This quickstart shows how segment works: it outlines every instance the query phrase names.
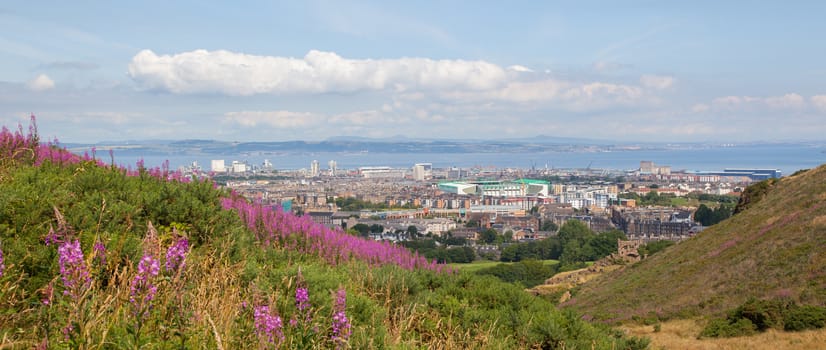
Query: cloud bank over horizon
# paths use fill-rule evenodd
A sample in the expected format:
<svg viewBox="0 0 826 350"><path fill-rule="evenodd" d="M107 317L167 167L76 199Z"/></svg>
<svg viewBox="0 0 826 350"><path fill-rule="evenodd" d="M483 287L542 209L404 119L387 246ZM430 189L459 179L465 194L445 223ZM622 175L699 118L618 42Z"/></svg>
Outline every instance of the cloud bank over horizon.
<svg viewBox="0 0 826 350"><path fill-rule="evenodd" d="M121 12L98 4L58 4L49 8L18 0L0 6L0 32L15 32L15 36L0 37L0 124L13 126L35 113L45 134L70 141L158 138L206 138L222 140L318 140L339 136L501 139L542 135L636 142L716 142L826 140L825 47L802 40L826 29L818 15L826 10L826 4L718 4L712 12L706 7L669 3L645 13L630 3L599 3L597 12L592 5L538 3L522 7L485 5L466 12L467 3L423 3L392 5L372 0L349 4L308 2L286 3L253 0L246 6L193 7L170 1L157 8L123 3Z"/></svg>

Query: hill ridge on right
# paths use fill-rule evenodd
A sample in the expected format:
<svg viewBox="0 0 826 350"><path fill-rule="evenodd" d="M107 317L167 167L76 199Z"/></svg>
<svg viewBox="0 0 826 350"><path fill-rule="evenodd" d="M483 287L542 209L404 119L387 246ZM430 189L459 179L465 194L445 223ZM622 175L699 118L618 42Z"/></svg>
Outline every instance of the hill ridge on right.
<svg viewBox="0 0 826 350"><path fill-rule="evenodd" d="M761 299L788 298L801 304L826 306L826 165L777 180L763 182L749 186L741 201L738 214L660 253L621 270L601 276L575 290L572 298L564 305L580 310L590 317L611 323L623 321L634 317L681 318L701 316L720 316L751 298Z"/></svg>

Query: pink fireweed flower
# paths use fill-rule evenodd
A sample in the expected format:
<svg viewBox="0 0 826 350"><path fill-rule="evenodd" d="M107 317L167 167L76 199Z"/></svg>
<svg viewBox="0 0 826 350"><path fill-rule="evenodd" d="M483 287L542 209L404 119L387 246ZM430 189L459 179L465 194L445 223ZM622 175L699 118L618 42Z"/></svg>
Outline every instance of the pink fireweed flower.
<svg viewBox="0 0 826 350"><path fill-rule="evenodd" d="M331 338L335 344L337 349L343 348L345 345L351 334L351 326L350 321L347 317L345 312L346 306L346 290L342 288L337 291L333 309L332 333Z"/></svg>
<svg viewBox="0 0 826 350"><path fill-rule="evenodd" d="M133 306L135 316L148 316L148 311L151 307L151 303L157 292L157 287L154 283L154 278L159 274L160 268L159 260L150 255L144 255L138 265L138 270L130 285L130 302Z"/></svg>
<svg viewBox="0 0 826 350"><path fill-rule="evenodd" d="M295 301L297 309L301 312L307 310L310 306L308 292L307 288L298 287L300 288L296 288Z"/></svg>
<svg viewBox="0 0 826 350"><path fill-rule="evenodd" d="M68 295L74 299L78 298L91 284L91 278L88 271L78 239L65 242L58 248L60 272L64 287L63 295Z"/></svg>
<svg viewBox="0 0 826 350"><path fill-rule="evenodd" d="M93 246L94 256L94 260L98 265L98 266L102 267L106 265L106 249L103 243L98 239Z"/></svg>
<svg viewBox="0 0 826 350"><path fill-rule="evenodd" d="M185 265L185 258L189 248L188 240L184 237L178 237L172 245L168 249L166 255L166 260L165 267L167 272L173 271L177 269L183 269Z"/></svg>
<svg viewBox="0 0 826 350"><path fill-rule="evenodd" d="M282 329L283 327L283 322L279 315L270 311L269 307L265 305L254 307L254 322L256 333L258 336L260 342L274 344L278 347L278 345L284 338Z"/></svg>

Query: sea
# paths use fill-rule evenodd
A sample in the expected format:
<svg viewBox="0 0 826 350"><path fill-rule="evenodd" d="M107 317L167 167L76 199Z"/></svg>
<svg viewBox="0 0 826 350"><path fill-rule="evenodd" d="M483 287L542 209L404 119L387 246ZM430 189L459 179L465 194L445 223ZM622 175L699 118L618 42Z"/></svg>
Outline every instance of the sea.
<svg viewBox="0 0 826 350"><path fill-rule="evenodd" d="M137 161L142 159L147 167L158 166L168 160L171 169L192 165L195 161L205 170L210 170L211 160L222 159L228 167L233 161L244 161L251 165L261 165L267 159L276 170L288 170L309 169L314 160L319 162L319 168L327 170L329 161L335 161L338 169L356 169L360 167L383 166L395 168L410 168L417 163L431 163L434 168L462 168L503 169L508 168L531 169L600 169L626 171L638 169L641 161L652 161L659 166L671 166L672 171L719 171L728 168L767 169L780 169L785 176L799 170L812 168L826 163L826 144L757 144L759 145L700 147L668 149L637 149L587 152L495 153L420 153L334 152L261 154L257 153L212 155L199 155L177 154L171 155L143 154L137 151L121 150L113 152L115 164L134 167ZM109 155L98 151L97 156L110 163Z"/></svg>

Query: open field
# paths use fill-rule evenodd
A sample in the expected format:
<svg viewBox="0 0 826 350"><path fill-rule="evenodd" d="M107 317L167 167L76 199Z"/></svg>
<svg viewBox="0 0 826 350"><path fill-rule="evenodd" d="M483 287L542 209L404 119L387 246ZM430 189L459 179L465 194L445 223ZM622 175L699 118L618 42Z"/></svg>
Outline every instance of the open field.
<svg viewBox="0 0 826 350"><path fill-rule="evenodd" d="M472 263L453 263L448 265L453 268L473 273L486 268L495 266L499 264L511 264L513 263L508 263L496 261L479 260ZM560 262L557 260L543 260L544 265L554 265Z"/></svg>
<svg viewBox="0 0 826 350"><path fill-rule="evenodd" d="M706 339L696 339L706 322L700 318L696 320L675 320L662 323L660 332L654 332L654 325L630 325L619 327L630 335L639 336L645 336L651 338L651 349L683 349L706 350L738 350L742 349L759 350L792 349L799 349L808 350L823 349L826 342L826 329L798 332L784 332L771 329L761 334L745 337Z"/></svg>

